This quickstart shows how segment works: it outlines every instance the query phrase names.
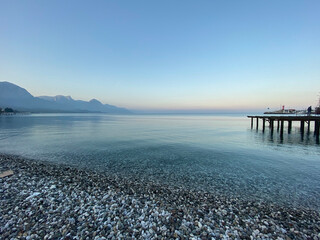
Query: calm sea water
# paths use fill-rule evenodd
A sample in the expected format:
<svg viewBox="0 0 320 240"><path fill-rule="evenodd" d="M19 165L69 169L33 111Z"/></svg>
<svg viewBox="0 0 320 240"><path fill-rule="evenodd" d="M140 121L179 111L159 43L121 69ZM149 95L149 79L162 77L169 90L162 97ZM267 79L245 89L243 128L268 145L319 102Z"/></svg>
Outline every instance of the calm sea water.
<svg viewBox="0 0 320 240"><path fill-rule="evenodd" d="M244 115L114 115L92 114L35 114L31 115L0 116L0 152L19 155L31 158L73 165L125 176L129 178L179 186L193 189L211 191L215 193L235 196L245 199L270 201L282 204L320 209L320 147L312 133L301 135L298 126L294 126L291 134L285 133L282 140L276 130L272 136L267 128L264 133L260 130L250 129L250 120Z"/></svg>

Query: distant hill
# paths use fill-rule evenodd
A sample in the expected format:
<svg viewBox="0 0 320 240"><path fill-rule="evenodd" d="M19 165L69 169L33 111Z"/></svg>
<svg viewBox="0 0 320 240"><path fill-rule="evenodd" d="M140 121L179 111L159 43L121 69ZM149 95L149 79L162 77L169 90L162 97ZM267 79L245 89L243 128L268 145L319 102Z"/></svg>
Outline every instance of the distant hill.
<svg viewBox="0 0 320 240"><path fill-rule="evenodd" d="M79 100L75 100L70 96L66 96L58 95L53 97L45 96L35 97L30 94L27 90L16 85L8 82L0 82L0 107L10 107L20 111L41 112L90 112L113 113L130 113L127 109L114 106L106 104L103 104L97 100L93 99L88 102Z"/></svg>

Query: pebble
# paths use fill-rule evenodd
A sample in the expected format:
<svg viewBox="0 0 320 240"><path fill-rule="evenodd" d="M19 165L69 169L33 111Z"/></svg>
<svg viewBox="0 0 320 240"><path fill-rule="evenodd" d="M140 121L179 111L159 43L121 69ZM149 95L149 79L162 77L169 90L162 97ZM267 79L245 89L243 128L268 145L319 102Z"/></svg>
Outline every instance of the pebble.
<svg viewBox="0 0 320 240"><path fill-rule="evenodd" d="M0 170L13 169L14 175L0 179L1 192L0 197L1 216L0 221L0 239L93 239L97 240L116 239L283 239L319 239L320 211L302 208L292 208L266 202L256 201L244 201L240 199L204 191L197 191L138 179L134 181L114 174L104 174L86 170L82 170L63 165L59 165L0 154Z"/></svg>

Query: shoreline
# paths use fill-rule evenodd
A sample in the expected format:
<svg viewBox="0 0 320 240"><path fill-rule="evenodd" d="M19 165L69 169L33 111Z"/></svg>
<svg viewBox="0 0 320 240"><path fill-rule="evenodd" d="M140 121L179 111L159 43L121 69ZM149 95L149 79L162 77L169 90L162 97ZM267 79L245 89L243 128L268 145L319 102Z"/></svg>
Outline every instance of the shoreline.
<svg viewBox="0 0 320 240"><path fill-rule="evenodd" d="M320 211L293 208L260 201L243 201L237 198L227 197L203 191L188 190L181 187L156 184L139 180L134 181L121 176L117 177L116 173L108 175L91 170L79 169L65 165L45 162L10 155L0 154L0 172L11 169L14 174L0 179L0 239L7 239L116 239L120 238L129 239L212 239L275 239L279 237L283 239L320 239Z"/></svg>

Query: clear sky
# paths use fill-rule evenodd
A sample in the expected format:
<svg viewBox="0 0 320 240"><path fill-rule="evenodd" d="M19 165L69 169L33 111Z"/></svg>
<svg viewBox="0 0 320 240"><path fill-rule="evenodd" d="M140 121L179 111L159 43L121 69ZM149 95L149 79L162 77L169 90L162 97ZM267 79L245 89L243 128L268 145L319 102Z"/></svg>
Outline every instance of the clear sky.
<svg viewBox="0 0 320 240"><path fill-rule="evenodd" d="M142 1L136 0L120 1L64 1L0 0L0 81L9 81L27 89L32 95L70 95L76 99L89 100L94 97L102 102L136 110L164 111L169 110L196 110L203 111L227 109L255 109L278 108L281 104L289 107L304 108L315 105L320 91L320 1L271 0L233 1L192 1L180 0Z"/></svg>

